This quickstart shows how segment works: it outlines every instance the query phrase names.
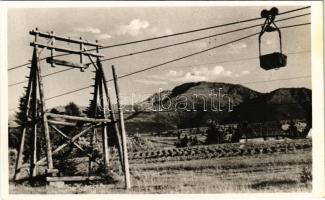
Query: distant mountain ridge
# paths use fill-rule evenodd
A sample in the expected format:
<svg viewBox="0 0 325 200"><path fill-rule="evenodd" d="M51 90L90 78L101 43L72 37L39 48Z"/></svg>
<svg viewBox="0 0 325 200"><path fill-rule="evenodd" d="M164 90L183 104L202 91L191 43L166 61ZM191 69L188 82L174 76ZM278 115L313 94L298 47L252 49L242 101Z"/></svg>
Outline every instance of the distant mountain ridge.
<svg viewBox="0 0 325 200"><path fill-rule="evenodd" d="M243 120L255 122L256 121L274 121L286 119L304 119L311 120L311 111L312 107L311 100L311 90L306 88L281 88L268 93L263 94L258 97L242 103L234 109L231 116L227 121L239 121Z"/></svg>
<svg viewBox="0 0 325 200"><path fill-rule="evenodd" d="M162 109L168 107L167 104L171 104L171 108L179 110L175 105L179 101L186 99L188 104L187 109L191 110L195 108L201 109L203 108L202 103L204 97L206 101L206 108L211 110L211 105L214 105L221 103L221 107L226 107L229 103L226 97L231 97L231 102L235 107L244 101L260 96L260 93L243 86L235 84L226 83L208 82L197 82L195 83L185 83L175 87L173 90L165 90L160 93L156 93L148 98L142 103L146 104L150 104L154 105L153 109L157 111L158 106L163 107ZM223 96L223 99L220 100L219 96Z"/></svg>
<svg viewBox="0 0 325 200"><path fill-rule="evenodd" d="M171 90L167 90L151 95L143 101L133 106L129 105L124 106L127 108L135 107L135 112L131 113L125 113L126 128L129 133L155 131L161 131L171 129L206 126L209 120L214 120L223 123L235 123L243 121L253 122L272 121L287 119L300 119L311 120L311 107L312 90L305 88L280 88L268 93L261 93L238 84L234 84L217 82L195 82L190 83L185 83L175 87ZM64 106L60 106L55 108L58 112L64 112ZM178 109L184 108L184 104L178 102L187 99L187 105L186 109ZM219 91L224 98L222 103L218 97ZM87 107L80 107L80 111L84 111ZM229 108L229 101L231 105Z"/></svg>
<svg viewBox="0 0 325 200"><path fill-rule="evenodd" d="M237 84L210 82L198 82L194 83L185 83L178 86L171 90L163 91L160 97L157 93L147 98L143 103L152 104L155 111L159 108L163 111L166 104L171 104L175 109L176 99L180 97L187 97L190 108L195 107L196 111L189 110L188 112L173 109L169 112L149 112L139 109L137 115L127 121L131 130L140 130L144 127L143 123L148 123L152 128L156 129L169 127L170 128L177 127L181 128L205 126L210 119L215 120L221 123L236 123L242 121L256 122L289 119L302 119L311 120L311 90L306 88L281 88L268 93L261 93L250 89L241 85ZM218 99L207 98L206 107L207 111L201 111L205 109L199 97L197 101L193 101L194 94L207 97L211 96L211 90L217 91L221 88L222 94L226 94L231 97L233 111L227 112L227 101L221 102L222 111L211 111L211 103L218 103ZM142 123L140 128L138 125Z"/></svg>

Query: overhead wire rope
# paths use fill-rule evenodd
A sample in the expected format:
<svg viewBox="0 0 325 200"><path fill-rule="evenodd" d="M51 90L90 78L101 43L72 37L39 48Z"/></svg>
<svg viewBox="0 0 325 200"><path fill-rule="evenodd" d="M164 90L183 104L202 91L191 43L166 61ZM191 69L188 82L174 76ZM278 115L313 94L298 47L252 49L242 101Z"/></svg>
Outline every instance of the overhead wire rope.
<svg viewBox="0 0 325 200"><path fill-rule="evenodd" d="M251 34L240 38L235 40L230 41L216 46L200 51L193 53L174 59L149 67L133 72L117 77L118 78L123 78L136 74L155 68L171 63L190 57L196 55L209 51L213 49L219 48L223 46L229 45L229 44L237 42L254 36L259 34L259 32L257 33ZM57 95L50 97L44 100L50 100L59 97L67 95L73 93L90 88L92 86L89 86L85 87L77 89L67 92ZM301 26L310 25L310 23L301 23L303 24L298 24L281 27L280 28L280 29L284 29L289 28ZM113 81L113 79L109 79L111 80L107 80L107 82Z"/></svg>
<svg viewBox="0 0 325 200"><path fill-rule="evenodd" d="M242 28L229 31L212 35L207 36L186 41L158 47L141 51L130 53L118 56L112 57L113 58L102 59L101 62L103 62L116 59L139 54L162 49L175 46L184 44L188 43L205 39L209 38L223 35L231 33L248 29L256 27L258 27L264 24L257 24L259 25L255 25ZM310 15L310 13L306 13L304 14L298 15L281 19L277 20L276 22L286 21L287 20L305 16ZM74 69L76 68L69 68L67 69L66 69L51 73L43 76L43 77L48 76L49 76L67 71L69 71ZM20 82L9 84L9 87L21 84L26 82L28 81L20 81ZM86 64L91 64L91 62L90 62Z"/></svg>
<svg viewBox="0 0 325 200"><path fill-rule="evenodd" d="M206 30L223 27L238 24L263 19L262 17L258 17L256 18L248 19L235 22L227 23L219 25L212 26L188 31L180 32L172 34L168 34L166 35L139 40L128 42L111 45L101 47L97 48L90 49L82 51L81 52L93 51L94 50L100 49L104 49L122 46L138 43L143 42L155 40L165 38L181 35ZM310 8L310 6L306 6L306 7L299 8L283 12L278 14L279 15L287 14L290 13L306 9ZM30 64L31 63L28 63L20 65L7 69L9 71L26 66ZM62 54L59 54L52 57L58 57L68 55L70 55L70 53L66 53ZM40 61L45 60L47 57L43 58L41 58Z"/></svg>
<svg viewBox="0 0 325 200"><path fill-rule="evenodd" d="M231 63L241 61L252 60L259 59L259 57L245 57L247 58L242 58L229 60L219 61L203 63L194 64L190 65L184 65L174 66L178 68L185 67L192 67L206 65L216 64ZM74 68L70 68L66 69L51 73L43 75L42 78L46 77L60 73L66 71L73 69ZM312 51L308 50L302 50L304 51L290 52L286 53L287 55L291 55L305 53L309 53ZM28 82L28 80L24 80L26 81L22 81L14 83L7 85L10 87L14 86Z"/></svg>
<svg viewBox="0 0 325 200"><path fill-rule="evenodd" d="M162 49L176 46L189 43L192 42L199 41L201 40L219 36L228 34L253 28L259 27L264 24L256 24L258 25L254 25L246 27L233 30L215 34L203 37L197 38L194 39L181 42L163 46L157 47L150 49L134 52L126 54L113 57L109 58L103 59L100 61L103 62L113 60L126 57L135 55L149 52ZM287 20L299 17L310 15L310 13L305 13L307 14L304 14L292 17L285 18L280 20L276 20L275 22L278 22ZM90 64L92 63L88 63L86 64Z"/></svg>

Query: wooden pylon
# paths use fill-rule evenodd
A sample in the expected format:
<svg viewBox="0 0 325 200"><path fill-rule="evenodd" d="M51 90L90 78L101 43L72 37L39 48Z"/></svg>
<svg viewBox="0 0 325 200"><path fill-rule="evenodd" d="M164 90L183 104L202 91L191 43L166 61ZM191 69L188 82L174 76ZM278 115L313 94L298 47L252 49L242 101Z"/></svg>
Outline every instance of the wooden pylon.
<svg viewBox="0 0 325 200"><path fill-rule="evenodd" d="M117 143L121 166L125 171L124 164L126 156L123 153L121 138L118 123L115 117L110 96L108 90L106 78L99 58L103 56L99 54L98 48L101 46L97 43L92 43L81 40L75 40L55 35L53 31L49 34L41 32L37 29L30 32L30 34L35 36L35 41L31 43L34 48L29 77L28 84L26 91L26 99L24 103L24 111L25 115L23 121L22 131L14 178L16 181L20 179L21 171L23 164L24 149L27 142L30 144L30 150L27 152L30 159L29 167L30 173L30 181L33 182L33 178L37 175L37 167L47 160L46 179L47 181L55 180L59 177L48 177L54 176L59 172L54 168L52 155L54 155L70 144L72 144L77 148L87 154L89 158L89 178L91 176L92 161L101 164L93 160L93 153L89 153L75 142L80 137L85 135L92 130L92 135L90 139L92 150L94 147L94 143L96 136L96 132L97 128L102 128L103 156L104 164L107 172L109 172L110 163L109 162L109 148L108 146L109 134L114 134L117 140ZM94 88L90 117L86 117L62 115L47 112L46 110L41 70L38 49L40 48L49 49L52 56L45 59L53 67L60 65L75 68L86 69L90 66L83 63L84 59L88 56L94 66L96 74ZM65 126L75 126L76 124L64 120L81 121L87 123L91 124L72 137L70 137L54 125ZM56 51L72 54L80 55L80 63L73 63L63 60L54 59ZM53 130L53 134L57 133L67 141L52 150L50 134L50 126ZM36 139L40 137L44 137L46 144L46 156L37 160L39 156L39 151L37 148L39 141ZM55 46L55 41L64 41L74 43L80 45L80 50L68 49L64 47ZM38 37L51 39L50 44L43 44L37 41ZM90 52L86 50L86 45L96 47L96 53ZM44 134L37 136L41 127ZM75 180L72 176L64 179ZM27 134L31 134L29 140L27 141ZM97 58L97 62L93 62L93 58ZM63 120L56 120L61 117ZM102 109L98 109L99 105ZM88 180L86 178L81 180Z"/></svg>

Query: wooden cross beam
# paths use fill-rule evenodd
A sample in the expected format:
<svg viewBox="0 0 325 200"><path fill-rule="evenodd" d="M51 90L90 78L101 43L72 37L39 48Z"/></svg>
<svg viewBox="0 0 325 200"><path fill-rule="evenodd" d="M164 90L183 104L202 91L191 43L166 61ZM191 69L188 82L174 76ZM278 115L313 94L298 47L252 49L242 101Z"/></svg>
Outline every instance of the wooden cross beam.
<svg viewBox="0 0 325 200"><path fill-rule="evenodd" d="M60 118L72 120L82 121L96 123L100 122L104 122L108 123L112 121L109 119L101 119L85 117L81 117L73 116L58 114L49 113L45 113L46 118L47 117L50 116L48 117Z"/></svg>
<svg viewBox="0 0 325 200"><path fill-rule="evenodd" d="M46 120L51 124L60 125L66 126L70 126L75 127L76 125L76 123L67 122L63 121L50 120Z"/></svg>
<svg viewBox="0 0 325 200"><path fill-rule="evenodd" d="M71 138L68 136L55 126L54 125L50 125L55 131L65 138L69 140L67 141L70 142ZM93 156L85 151L82 147L75 142L71 142L74 146L83 152L90 158L94 157ZM96 164L101 164L99 163L94 160L91 161L98 163Z"/></svg>
<svg viewBox="0 0 325 200"><path fill-rule="evenodd" d="M64 176L60 177L46 177L46 181L49 182L66 182L83 181L98 181L103 180L103 177L97 176Z"/></svg>
<svg viewBox="0 0 325 200"><path fill-rule="evenodd" d="M40 42L32 42L31 41L30 46L37 46L41 48L53 49L57 51L73 54L85 55L88 56L99 57L103 57L103 55L96 53L89 52L78 50L69 49L67 48L55 47L51 45L39 43Z"/></svg>
<svg viewBox="0 0 325 200"><path fill-rule="evenodd" d="M89 65L83 64L72 62L67 61L63 60L55 59L51 57L48 57L46 60L46 62L50 64L54 67L57 65L65 66L69 67L76 68L80 69L82 72L89 67Z"/></svg>
<svg viewBox="0 0 325 200"><path fill-rule="evenodd" d="M36 30L29 31L31 35L38 35L38 36L51 39L52 38L54 38L59 41L68 42L78 44L84 43L82 44L95 47L102 47L104 46L97 44L99 43L94 43L86 41L76 39L68 38L70 37L59 36L52 33L44 32L42 32L36 29Z"/></svg>
<svg viewBox="0 0 325 200"><path fill-rule="evenodd" d="M96 126L96 124L91 126L90 126L85 129L76 135L71 138L70 140L56 148L52 153L52 155L56 154L57 153L65 147L70 143L74 142L76 140L83 135L89 130ZM35 165L38 165L44 162L45 160L46 162L46 157L44 157L35 163L37 164Z"/></svg>

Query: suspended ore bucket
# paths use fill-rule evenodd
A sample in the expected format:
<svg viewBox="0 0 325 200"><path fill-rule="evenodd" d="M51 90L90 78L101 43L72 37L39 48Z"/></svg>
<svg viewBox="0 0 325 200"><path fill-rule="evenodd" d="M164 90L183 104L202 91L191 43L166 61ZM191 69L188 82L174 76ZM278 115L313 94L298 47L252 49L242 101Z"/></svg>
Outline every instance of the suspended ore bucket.
<svg viewBox="0 0 325 200"><path fill-rule="evenodd" d="M266 18L265 22L259 35L259 49L260 67L266 70L275 69L286 66L287 62L287 56L283 54L282 53L282 43L281 34L280 30L274 22L275 16L278 15L278 9L274 7L269 10L263 10L261 13L261 17ZM277 31L279 36L280 48L280 52L276 52L269 54L262 55L261 50L261 39L264 33L267 32L274 32L272 31Z"/></svg>
<svg viewBox="0 0 325 200"><path fill-rule="evenodd" d="M274 53L263 55L260 56L260 67L266 70L275 69L273 68L278 68L286 66L287 62L287 56L279 52L274 52Z"/></svg>

